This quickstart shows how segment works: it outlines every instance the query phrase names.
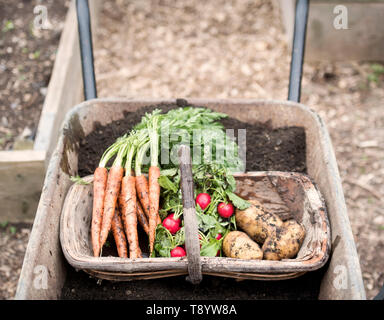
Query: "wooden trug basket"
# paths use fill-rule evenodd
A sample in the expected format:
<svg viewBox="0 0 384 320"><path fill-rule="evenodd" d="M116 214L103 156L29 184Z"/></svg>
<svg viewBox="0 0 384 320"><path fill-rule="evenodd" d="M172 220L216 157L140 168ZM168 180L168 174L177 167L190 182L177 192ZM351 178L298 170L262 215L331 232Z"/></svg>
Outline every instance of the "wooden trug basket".
<svg viewBox="0 0 384 320"><path fill-rule="evenodd" d="M197 222L193 197L193 183L191 169L188 161L189 157L189 148L182 147L180 151L181 186L183 199L187 257L179 258L148 258L130 259L115 257L93 257L90 232L90 228L92 212L92 183L88 185L73 184L68 191L63 208L60 224L60 238L62 249L67 260L74 268L83 270L93 276L102 279L117 281L124 281L136 279L150 279L168 277L189 274L188 280L194 283L200 283L203 274L241 279L266 280L278 280L295 278L309 271L317 270L325 264L329 257L331 238L329 223L324 200L319 192L307 175L296 173L271 171L265 172L248 172L235 175L237 183L236 193L246 199L256 199L260 201L268 212L273 212L285 220L293 218L305 227L306 235L300 250L295 259L287 259L279 261L259 260L244 260L225 257L200 257ZM94 176L88 176L83 179L91 183Z"/></svg>

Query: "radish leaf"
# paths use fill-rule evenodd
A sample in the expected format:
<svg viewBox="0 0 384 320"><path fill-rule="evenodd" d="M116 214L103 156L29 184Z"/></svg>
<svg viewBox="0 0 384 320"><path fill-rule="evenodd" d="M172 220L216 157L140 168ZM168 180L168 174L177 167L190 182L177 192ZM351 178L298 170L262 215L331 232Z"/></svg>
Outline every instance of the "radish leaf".
<svg viewBox="0 0 384 320"><path fill-rule="evenodd" d="M232 192L228 191L226 191L227 196L235 207L241 210L244 210L250 207L251 205L249 202L241 198Z"/></svg>
<svg viewBox="0 0 384 320"><path fill-rule="evenodd" d="M178 190L178 189L174 183L166 176L160 176L158 180L160 186L165 189L173 191L175 194Z"/></svg>

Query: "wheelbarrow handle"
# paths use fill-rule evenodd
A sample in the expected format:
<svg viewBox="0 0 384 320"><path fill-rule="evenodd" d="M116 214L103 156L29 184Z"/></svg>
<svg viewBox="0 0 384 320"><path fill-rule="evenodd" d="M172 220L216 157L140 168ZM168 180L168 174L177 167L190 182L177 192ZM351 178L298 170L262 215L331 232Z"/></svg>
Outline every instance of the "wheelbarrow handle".
<svg viewBox="0 0 384 320"><path fill-rule="evenodd" d="M97 97L96 82L95 80L94 63L92 41L91 23L88 0L76 0L76 4L78 23L79 40L80 44L81 58L82 71L84 91L84 96L85 100L93 99Z"/></svg>
<svg viewBox="0 0 384 320"><path fill-rule="evenodd" d="M185 247L186 247L188 263L188 271L189 275L186 279L193 284L199 284L202 280L202 271L200 253L200 245L198 231L198 224L195 206L193 183L192 167L192 163L190 151L190 147L185 145L181 145L178 151L178 155L181 179L180 184L182 196L185 234Z"/></svg>
<svg viewBox="0 0 384 320"><path fill-rule="evenodd" d="M296 102L300 102L301 90L301 85L303 66L306 33L308 16L309 4L309 0L297 0L296 5L294 30L291 61L290 70L288 100Z"/></svg>

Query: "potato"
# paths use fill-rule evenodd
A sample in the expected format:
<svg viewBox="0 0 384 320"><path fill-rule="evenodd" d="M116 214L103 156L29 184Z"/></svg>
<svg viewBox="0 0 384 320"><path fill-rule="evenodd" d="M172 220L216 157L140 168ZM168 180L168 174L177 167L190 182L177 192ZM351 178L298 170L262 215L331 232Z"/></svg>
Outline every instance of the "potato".
<svg viewBox="0 0 384 320"><path fill-rule="evenodd" d="M248 234L253 240L262 245L268 236L275 231L277 227L283 226L283 221L276 215L272 213L265 212L260 202L256 200L247 200L253 205L245 210L236 210L236 214L235 214L237 226Z"/></svg>
<svg viewBox="0 0 384 320"><path fill-rule="evenodd" d="M224 254L228 257L248 260L251 259L262 259L263 253L258 244L251 239L246 233L238 231L233 231L228 233L225 237L223 241L223 250Z"/></svg>
<svg viewBox="0 0 384 320"><path fill-rule="evenodd" d="M272 234L267 238L262 248L264 259L269 260L274 260L289 259L295 257L299 251L305 237L305 230L303 226L294 220L288 220Z"/></svg>

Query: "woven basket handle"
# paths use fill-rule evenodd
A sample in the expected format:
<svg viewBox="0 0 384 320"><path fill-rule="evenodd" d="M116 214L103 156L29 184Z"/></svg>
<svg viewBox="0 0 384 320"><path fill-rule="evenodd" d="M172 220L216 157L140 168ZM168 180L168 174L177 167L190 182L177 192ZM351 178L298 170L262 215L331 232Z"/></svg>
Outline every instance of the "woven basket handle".
<svg viewBox="0 0 384 320"><path fill-rule="evenodd" d="M183 210L185 233L185 243L187 254L189 275L186 279L194 284L200 283L202 279L200 252L200 244L198 236L198 226L195 208L194 194L191 161L190 150L189 146L181 145L178 151L180 169L181 179L181 187L183 206Z"/></svg>

